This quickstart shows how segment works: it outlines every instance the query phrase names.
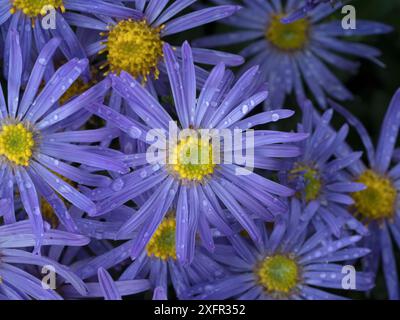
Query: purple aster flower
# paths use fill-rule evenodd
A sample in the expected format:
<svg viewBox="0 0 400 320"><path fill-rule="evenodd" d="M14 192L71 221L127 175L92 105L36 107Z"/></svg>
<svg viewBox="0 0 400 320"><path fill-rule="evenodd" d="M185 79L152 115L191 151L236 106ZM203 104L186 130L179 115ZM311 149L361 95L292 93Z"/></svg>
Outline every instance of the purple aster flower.
<svg viewBox="0 0 400 320"><path fill-rule="evenodd" d="M38 55L49 40L55 37L61 39L60 50L67 60L78 58L82 59L86 57L85 51L72 27L77 26L87 28L96 29L96 25L93 21L92 14L110 15L114 17L129 18L127 17L139 18L143 15L138 11L127 8L102 0L92 0L89 2L86 0L0 0L0 27L6 35L4 49L4 72L6 76L9 71L9 64L12 65L9 54L12 39L11 32L16 31L20 32L22 45L23 67L22 80L25 84L28 79L32 66ZM46 73L51 75L51 67L49 67ZM90 76L87 72L86 76Z"/></svg>
<svg viewBox="0 0 400 320"><path fill-rule="evenodd" d="M95 298L104 297L105 300L122 300L122 296L128 296L132 295L149 290L150 286L150 282L147 280L140 280L114 281L109 273L103 268L98 268L98 282L94 282L86 283L86 286L89 292L84 296L85 299L90 298ZM78 299L83 297L72 285L66 285L61 288L62 295L66 299Z"/></svg>
<svg viewBox="0 0 400 320"><path fill-rule="evenodd" d="M391 236L399 248L400 246L400 215L398 203L398 196L400 188L400 165L394 156L394 150L400 126L400 90L395 93L386 114L382 127L377 148L373 144L366 129L359 120L339 105L331 101L330 104L345 117L348 122L356 129L365 147L368 163L366 164L360 160L352 164L349 168L352 172L354 181L365 184L366 189L352 194L354 200L353 213L357 218L367 225L369 235L364 241L363 245L371 249L371 255L365 258L363 262L365 270L370 271L376 274L382 260L383 268L387 288L390 299L399 299L400 295L398 277L392 241ZM345 156L351 153L350 148L346 144L338 151Z"/></svg>
<svg viewBox="0 0 400 320"><path fill-rule="evenodd" d="M189 267L181 265L177 259L176 240L177 235L176 224L176 216L171 212L160 224L150 240L146 248L141 254L123 273L120 279L149 278L154 289L153 294L153 299L160 300L164 300L168 298L167 294L169 281L171 281L178 298L182 298L182 293L190 286L203 281L209 281L215 279L224 275L224 270L197 247L195 250L193 261ZM205 235L201 232L200 237L203 243L207 241L212 243L211 235Z"/></svg>
<svg viewBox="0 0 400 320"><path fill-rule="evenodd" d="M149 281L152 292L154 300L166 300L168 297L168 289L171 283L178 298L183 298L182 294L191 286L201 282L211 281L213 279L224 276L224 269L202 252L198 246L196 247L193 262L188 266L183 266L177 261L176 248L176 216L171 211L159 225L148 244L134 261L129 261L129 256L136 237L141 236L136 232L129 236L132 240L127 241L125 243L81 264L77 264L74 269L83 280L94 276L98 269L119 269L124 268L116 284L122 286L126 283L132 283L137 285L130 290L149 288ZM108 222L97 222L97 229L108 230L108 234L103 232L106 239L115 231L109 220ZM126 216L124 212L117 210L112 214ZM108 285L109 290L114 290L111 285ZM91 295L90 291L92 287L89 285L89 295ZM70 290L64 295L69 296ZM212 241L208 236L207 240Z"/></svg>
<svg viewBox="0 0 400 320"><path fill-rule="evenodd" d="M226 24L239 30L225 34L209 36L196 40L194 44L210 48L241 43L251 43L239 54L249 60L244 67L244 71L254 65L260 65L260 71L269 84L270 96L266 108L274 109L282 106L288 94L295 92L299 105L305 100L306 94L304 84L322 107L326 107L326 96L341 100L351 99L352 95L329 69L327 64L348 72L355 72L359 64L339 54L365 58L378 63L377 57L381 54L377 49L366 45L343 40L342 37L374 35L386 33L392 30L389 26L379 23L357 19L357 30L344 30L340 21L320 22L335 10L329 5L323 5L310 12L308 17L289 24L282 23L281 18L301 6L302 1L287 1L284 6L282 1L258 0L260 1L245 1L244 7L236 15L224 20ZM224 0L212 0L218 3L239 3L242 1Z"/></svg>
<svg viewBox="0 0 400 320"><path fill-rule="evenodd" d="M23 221L12 224L0 226L0 299L21 300L37 299L42 300L59 300L63 298L56 291L44 288L40 279L45 276L37 272L37 268L31 270L31 266L47 267L51 266L56 273L69 283L82 295L86 295L87 289L83 281L67 267L51 259L28 252L23 248L28 248L34 246L36 242L36 235L32 232L32 228L30 223L26 221ZM48 224L42 241L44 246L84 246L90 241L87 237L56 230L50 230Z"/></svg>
<svg viewBox="0 0 400 320"><path fill-rule="evenodd" d="M164 44L164 54L174 100L174 108L179 120L179 129L175 124L172 117L148 91L128 73L122 72L120 76L112 75L114 89L124 98L130 110L137 117L126 117L101 104L91 105L87 109L134 138L146 144L146 148L141 152L124 155L125 162L138 170L119 178L121 188L116 191L112 188L100 188L92 192L92 198L99 201L97 209L99 215L112 211L130 200L141 201L139 211L127 221L118 233L118 237L125 236L138 229L140 234L133 243L132 258L138 258L167 213L176 205L177 260L186 265L193 260L196 232L209 235L209 223L225 234L232 233L227 220L231 214L247 231L256 242L262 241L252 216L271 221L277 215L286 212L287 206L277 197L294 195L292 190L245 168L246 162L236 158L231 161L217 161L221 159L227 160L224 150L212 143L195 138L205 129L226 130L230 134L236 130L246 130L257 125L271 123L291 116L293 112L289 110L277 110L248 117L249 113L267 98L268 92L258 79L258 67L253 67L233 84L233 74L220 63L213 69L198 98L196 91L195 70L191 48L186 42L182 48L182 64L179 63L170 45ZM306 138L308 134L258 130L254 132L254 146L245 146L243 133L237 143L227 151L246 154L247 148L254 151L254 168L277 171L282 168L280 159L299 156L299 147L290 144ZM192 135L175 142L172 138L165 146L155 147L155 151L168 156L171 161L148 161L147 156L153 142L147 139L155 131L168 135L191 129ZM209 155L201 159L187 159L187 150L196 150ZM189 157L197 153L189 151Z"/></svg>
<svg viewBox="0 0 400 320"><path fill-rule="evenodd" d="M295 21L303 18L306 17L307 13L324 3L329 3L333 6L334 4L339 2L336 0L306 0L304 4L291 13L286 17L282 19L282 22L287 23L291 23Z"/></svg>
<svg viewBox="0 0 400 320"><path fill-rule="evenodd" d="M241 7L233 5L225 5L196 10L180 16L177 16L197 0L179 0L175 1L163 0L145 0L132 2L116 0L111 1L119 4L124 3L127 8L131 6L143 13L143 17L139 19L134 17L125 19L106 19L99 17L100 21L96 22L96 30L103 31L97 37L96 41L86 46L89 57L105 52L105 60L101 68L107 69L107 71L119 74L122 71L126 71L136 78L144 80L158 79L160 72L165 74L166 68L163 58L163 44L167 41L167 37L228 17L235 13ZM221 61L230 66L236 66L243 63L243 58L237 55L218 51L199 48L193 48L194 61L199 64L215 65ZM208 74L202 69L198 68L198 77L204 79ZM89 39L93 39L93 31L82 39L87 44ZM177 55L181 56L180 49L176 48Z"/></svg>
<svg viewBox="0 0 400 320"><path fill-rule="evenodd" d="M350 166L359 160L362 154L361 152L352 152L344 156L337 154L348 134L349 129L347 124L343 125L338 132L333 132L329 126L333 114L332 110L328 110L321 116L317 116L311 102L307 101L303 107L303 121L298 126L298 132L311 134L309 139L299 143L303 154L294 161L283 179L296 190L304 205L311 203L319 207L318 212L313 222L326 224L333 234L339 237L344 226L357 231L358 233L365 234L366 230L364 226L348 212L349 206L355 204L350 194L362 190L366 187L361 183L354 182L352 178L346 170Z"/></svg>
<svg viewBox="0 0 400 320"><path fill-rule="evenodd" d="M95 214L95 204L71 185L66 180L89 186L100 187L108 186L113 181L108 177L94 173L104 170L119 172L127 172L128 168L124 163L113 158L118 152L91 145L107 137L118 135L118 130L105 128L106 129L73 131L67 130L69 123L65 119L81 110L84 105L103 101L103 97L110 85L110 80L105 80L62 106L58 106L58 100L82 73L87 66L87 60L73 59L56 71L39 93L39 88L45 72L60 41L55 38L45 45L38 57L25 89L21 91L22 56L18 33L12 31L10 53L11 60L8 81L8 97L7 104L1 90L0 98L0 209L3 213L4 221L8 224L16 221L14 206L14 191L17 191L26 212L34 227L34 231L37 236L37 250L42 240L44 228L40 205L40 196L50 204L62 225L69 231L74 232L78 230L67 210L63 200L67 201L89 214Z"/></svg>
<svg viewBox="0 0 400 320"><path fill-rule="evenodd" d="M356 243L360 240L361 236L344 237L334 241L330 236L330 232L325 228L318 229L313 232L308 228L309 220L316 212L316 207L310 204L302 210L300 202L294 198L291 202L291 210L288 218L279 217L271 230L263 224L258 225L263 237L263 241L261 245L256 246L247 238L237 235L229 237L229 243L217 245L212 257L227 268L229 272L225 278L211 282L194 286L186 292L187 297L215 300L232 298L248 300L263 299L312 299L316 300L329 299L344 299L326 289L349 289L343 285L344 279L343 266L348 265L345 261L362 257L369 253L368 249L357 247ZM373 287L373 276L365 272L355 272L355 286L352 290L367 291Z"/></svg>

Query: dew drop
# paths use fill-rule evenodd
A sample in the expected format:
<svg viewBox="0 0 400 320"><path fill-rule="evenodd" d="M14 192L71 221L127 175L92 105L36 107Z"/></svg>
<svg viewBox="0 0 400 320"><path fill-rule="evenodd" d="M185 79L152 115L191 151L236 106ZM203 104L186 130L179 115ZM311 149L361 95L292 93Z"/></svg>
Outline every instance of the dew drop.
<svg viewBox="0 0 400 320"><path fill-rule="evenodd" d="M279 114L275 113L273 113L271 117L273 122L275 122L279 120L280 118Z"/></svg>
<svg viewBox="0 0 400 320"><path fill-rule="evenodd" d="M120 191L123 188L124 184L123 180L120 178L117 179L113 182L111 186L112 190L118 192L116 191Z"/></svg>
<svg viewBox="0 0 400 320"><path fill-rule="evenodd" d="M134 126L129 129L129 134L132 138L136 138L140 137L140 136L142 132L141 130Z"/></svg>
<svg viewBox="0 0 400 320"><path fill-rule="evenodd" d="M47 60L44 58L40 58L38 61L38 63L42 65L46 65L47 64Z"/></svg>

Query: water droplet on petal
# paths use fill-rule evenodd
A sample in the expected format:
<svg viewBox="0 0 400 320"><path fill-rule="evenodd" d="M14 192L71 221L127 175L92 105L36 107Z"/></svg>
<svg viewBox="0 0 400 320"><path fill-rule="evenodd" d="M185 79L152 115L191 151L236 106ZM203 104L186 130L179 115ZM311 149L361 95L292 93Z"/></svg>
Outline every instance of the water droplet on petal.
<svg viewBox="0 0 400 320"><path fill-rule="evenodd" d="M129 135L133 138L137 138L140 137L140 136L142 132L139 128L135 127L131 127L129 131Z"/></svg>
<svg viewBox="0 0 400 320"><path fill-rule="evenodd" d="M124 184L123 180L120 178L117 179L113 182L111 186L112 190L118 192L116 191L120 191L123 188Z"/></svg>
<svg viewBox="0 0 400 320"><path fill-rule="evenodd" d="M271 117L273 122L275 122L279 120L280 118L279 114L275 113L273 113Z"/></svg>
<svg viewBox="0 0 400 320"><path fill-rule="evenodd" d="M44 58L40 58L38 61L38 63L42 65L46 65L47 64L47 60Z"/></svg>

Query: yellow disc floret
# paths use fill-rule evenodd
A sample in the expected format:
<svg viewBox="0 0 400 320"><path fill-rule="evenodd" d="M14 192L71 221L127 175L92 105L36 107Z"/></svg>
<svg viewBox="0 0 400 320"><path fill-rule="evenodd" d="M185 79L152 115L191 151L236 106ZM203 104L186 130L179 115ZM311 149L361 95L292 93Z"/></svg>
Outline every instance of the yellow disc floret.
<svg viewBox="0 0 400 320"><path fill-rule="evenodd" d="M293 259L284 255L273 255L265 258L261 263L257 271L257 275L259 279L260 284L264 287L266 291L273 294L284 295L288 294L295 288L299 281L299 269L296 261Z"/></svg>
<svg viewBox="0 0 400 320"><path fill-rule="evenodd" d="M301 19L289 24L285 24L280 21L284 15L273 15L271 19L265 33L266 39L270 42L277 48L284 51L293 51L297 50L302 49L308 40L309 26L309 21L306 19Z"/></svg>
<svg viewBox="0 0 400 320"><path fill-rule="evenodd" d="M172 259L176 260L176 223L175 218L168 218L163 220L149 242L147 246L147 252L148 256L152 256L164 260Z"/></svg>
<svg viewBox="0 0 400 320"><path fill-rule="evenodd" d="M212 144L209 140L200 139L194 136L190 136L181 140L180 140L178 144L173 148L170 161L171 165L170 166L172 172L178 177L183 180L195 181L200 182L206 177L212 174L216 166L214 159Z"/></svg>
<svg viewBox="0 0 400 320"><path fill-rule="evenodd" d="M50 204L45 198L41 197L40 202L40 206L43 219L49 223L54 229L58 227L60 223L59 219L56 214L53 208ZM76 183L67 178L62 176L56 172L51 171L51 172L74 188L76 189L77 187ZM66 206L68 206L67 202L65 199L61 198Z"/></svg>
<svg viewBox="0 0 400 320"><path fill-rule="evenodd" d="M3 125L0 131L0 156L4 157L12 163L19 166L28 166L30 160L32 156L33 150L35 144L33 134L30 130L21 123L13 124Z"/></svg>
<svg viewBox="0 0 400 320"><path fill-rule="evenodd" d="M40 204L42 216L44 220L48 222L52 227L53 228L57 228L59 224L59 220L57 216L54 211L53 207L49 204L47 200L43 198L41 198Z"/></svg>
<svg viewBox="0 0 400 320"><path fill-rule="evenodd" d="M11 13L13 14L18 11L22 11L26 15L33 18L46 15L51 8L58 9L65 13L65 8L63 4L63 0L11 0L12 4Z"/></svg>
<svg viewBox="0 0 400 320"><path fill-rule="evenodd" d="M322 184L320 176L318 170L310 166L298 164L294 168L290 173L290 178L296 178L301 175L303 177L305 185L304 190L305 197L307 202L312 201L317 199L320 194Z"/></svg>
<svg viewBox="0 0 400 320"><path fill-rule="evenodd" d="M90 89L93 84L95 84L95 81L84 82L82 79L77 79L71 86L64 94L59 100L61 105L63 105L79 95Z"/></svg>
<svg viewBox="0 0 400 320"><path fill-rule="evenodd" d="M106 48L101 53L107 51L107 63L111 72L119 73L123 71L129 72L133 77L142 77L145 81L151 73L157 79L160 72L157 67L163 56L163 44L160 33L163 27L153 28L144 20L140 21L128 20L123 20L109 30L107 41L105 42Z"/></svg>
<svg viewBox="0 0 400 320"><path fill-rule="evenodd" d="M396 189L390 179L374 172L373 170L366 170L359 178L357 182L364 184L367 189L351 194L355 202L355 207L358 213L364 218L372 220L377 220L394 217L397 194Z"/></svg>

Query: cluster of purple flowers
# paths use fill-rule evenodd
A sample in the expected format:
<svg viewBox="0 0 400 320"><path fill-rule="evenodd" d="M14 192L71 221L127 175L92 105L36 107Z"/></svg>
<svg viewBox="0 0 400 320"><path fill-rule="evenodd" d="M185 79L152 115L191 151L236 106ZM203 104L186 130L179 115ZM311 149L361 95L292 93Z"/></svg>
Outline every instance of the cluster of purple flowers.
<svg viewBox="0 0 400 320"><path fill-rule="evenodd" d="M162 299L345 299L353 291L369 292L373 289L382 264L389 299L400 299L400 286L394 254L400 246L400 214L398 210L398 193L400 189L400 165L396 146L400 125L400 90L388 108L376 149L364 125L341 105L353 96L328 66L355 73L360 63L348 57L363 58L379 64L380 52L375 48L346 38L385 34L392 28L379 22L358 20L356 30L343 30L340 21L328 19L340 5L340 1L322 0L129 0L0 0L0 45L4 84L0 89L0 299L78 299L101 298L112 300L133 296ZM227 25L233 31L196 38L187 31L217 21ZM347 137L352 128L359 134L366 152L351 149ZM302 120L289 132L280 130L280 121L292 117L296 112ZM227 52L213 49L245 42L247 46L241 52ZM343 116L347 123L337 129L331 120L334 115ZM292 110L283 108L289 96L294 96L298 105ZM216 132L232 133L232 136L217 136Z"/></svg>

